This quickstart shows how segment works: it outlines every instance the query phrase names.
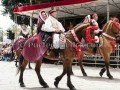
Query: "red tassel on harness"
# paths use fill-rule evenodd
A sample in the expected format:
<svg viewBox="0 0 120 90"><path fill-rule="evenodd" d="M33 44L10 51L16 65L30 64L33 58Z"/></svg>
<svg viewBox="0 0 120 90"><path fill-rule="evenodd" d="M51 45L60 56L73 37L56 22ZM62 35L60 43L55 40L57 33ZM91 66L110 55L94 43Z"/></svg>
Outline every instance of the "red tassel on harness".
<svg viewBox="0 0 120 90"><path fill-rule="evenodd" d="M116 50L116 41L112 41L110 42L113 48L113 52L117 51Z"/></svg>
<svg viewBox="0 0 120 90"><path fill-rule="evenodd" d="M97 30L98 28L98 26L89 26L86 31L86 40L89 42L94 42L98 40L96 39L92 39L90 33L91 30Z"/></svg>
<svg viewBox="0 0 120 90"><path fill-rule="evenodd" d="M77 58L80 58L81 49L80 45L74 45L74 47L77 53Z"/></svg>

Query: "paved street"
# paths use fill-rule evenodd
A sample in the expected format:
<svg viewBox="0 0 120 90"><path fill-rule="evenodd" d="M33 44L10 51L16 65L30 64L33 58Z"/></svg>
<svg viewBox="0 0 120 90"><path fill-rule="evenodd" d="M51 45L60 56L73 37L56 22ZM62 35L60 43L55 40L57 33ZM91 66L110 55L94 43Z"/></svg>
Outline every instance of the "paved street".
<svg viewBox="0 0 120 90"><path fill-rule="evenodd" d="M18 83L19 75L16 76L16 68L14 64L14 62L6 62L0 61L0 90L68 90L68 87L66 85L66 76L63 78L59 84L59 88L55 88L53 84L54 82L54 78L59 75L62 71L62 65L59 65L45 64L42 65L41 73L44 79L48 84L50 88L46 89L42 88L43 87L39 84L36 73L35 73L34 69L31 69L31 70L27 68L24 74L24 81L26 86L25 88L21 88ZM110 69L111 73L114 77L114 80L109 80L106 76L106 74L104 74L102 78L99 76L99 72L101 68L92 67L88 67L84 66L86 71L89 76L87 77L83 77L81 72L78 66L73 66L73 70L75 75L70 78L72 78L72 82L76 88L78 90L120 90L120 69ZM32 62L32 67L34 68L35 64L33 63Z"/></svg>

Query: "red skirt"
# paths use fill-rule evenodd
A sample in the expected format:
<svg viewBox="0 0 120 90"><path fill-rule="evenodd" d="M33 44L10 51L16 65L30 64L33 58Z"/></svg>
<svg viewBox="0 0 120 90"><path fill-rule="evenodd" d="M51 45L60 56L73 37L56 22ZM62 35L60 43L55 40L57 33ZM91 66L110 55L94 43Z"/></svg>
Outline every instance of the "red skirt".
<svg viewBox="0 0 120 90"><path fill-rule="evenodd" d="M16 40L13 45L13 48L16 52L19 48L20 50L20 47L23 47L25 42L25 39L23 38L19 38L21 39Z"/></svg>
<svg viewBox="0 0 120 90"><path fill-rule="evenodd" d="M42 41L40 34L35 34L34 36L30 38L25 42L24 47L22 51L22 55L23 55L25 59L31 62L35 62L43 57L46 52L48 48L46 47Z"/></svg>

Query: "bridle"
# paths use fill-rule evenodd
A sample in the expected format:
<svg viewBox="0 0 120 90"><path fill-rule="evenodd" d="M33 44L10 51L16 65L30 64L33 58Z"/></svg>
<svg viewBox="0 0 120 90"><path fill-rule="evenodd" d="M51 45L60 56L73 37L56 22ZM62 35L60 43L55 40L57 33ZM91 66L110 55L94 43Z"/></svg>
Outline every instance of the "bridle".
<svg viewBox="0 0 120 90"><path fill-rule="evenodd" d="M116 28L120 30L120 24L118 22L117 24L118 18L114 18L112 21L112 22L115 26ZM116 41L116 38L106 33L103 33L102 35L108 38ZM119 32L120 32L120 31L119 30Z"/></svg>

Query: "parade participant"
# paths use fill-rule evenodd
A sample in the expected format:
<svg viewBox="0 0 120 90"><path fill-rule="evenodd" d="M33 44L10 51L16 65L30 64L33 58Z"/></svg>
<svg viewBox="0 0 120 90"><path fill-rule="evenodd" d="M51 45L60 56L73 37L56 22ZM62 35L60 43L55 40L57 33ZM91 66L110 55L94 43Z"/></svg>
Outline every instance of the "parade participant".
<svg viewBox="0 0 120 90"><path fill-rule="evenodd" d="M41 35L42 37L41 32L42 34L41 28L45 27L44 26L45 21L47 17L48 17L46 12L43 10L41 10L38 15L37 28L37 30L35 34L27 40L27 41L24 45L24 47L22 51L22 55L26 58L32 59L32 62L37 59L37 60L41 58L42 56L43 58L43 56L46 52L48 49L48 48L44 46L44 44L42 40L42 39ZM27 53L30 52L32 53ZM37 56L36 54L37 52Z"/></svg>
<svg viewBox="0 0 120 90"><path fill-rule="evenodd" d="M22 24L21 27L21 29L19 38L23 38L27 39L29 37L29 33L25 24Z"/></svg>
<svg viewBox="0 0 120 90"><path fill-rule="evenodd" d="M49 39L49 37L52 38L48 35L49 34L41 30L43 29L45 24L45 20L48 18L48 14L44 11L42 11L44 10L40 11L38 18L37 27L37 33L41 32L40 33L40 37L41 36L43 43L44 41L45 46L46 44L51 42Z"/></svg>
<svg viewBox="0 0 120 90"><path fill-rule="evenodd" d="M97 51L97 47L99 46L99 39L98 34L103 31L98 28L99 29L94 31L95 35L95 39L97 39L97 41L95 43L93 50L93 51L95 55ZM98 20L98 16L95 12L92 16L92 23L94 26L98 26L99 27L97 20Z"/></svg>
<svg viewBox="0 0 120 90"><path fill-rule="evenodd" d="M45 21L48 17L47 13L43 10L39 12L38 20L37 25L37 33L39 33L44 26L45 22Z"/></svg>
<svg viewBox="0 0 120 90"><path fill-rule="evenodd" d="M55 57L58 57L59 55L59 37L60 33L64 32L65 30L62 25L56 18L57 14L56 10L50 10L49 13L49 17L46 19L45 24L43 29L42 27L42 31L47 32L52 38L53 36L53 45Z"/></svg>
<svg viewBox="0 0 120 90"><path fill-rule="evenodd" d="M69 30L71 30L74 26L72 22L70 22L69 25Z"/></svg>

